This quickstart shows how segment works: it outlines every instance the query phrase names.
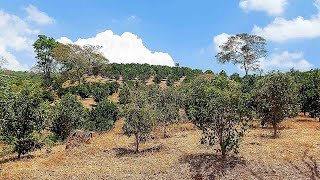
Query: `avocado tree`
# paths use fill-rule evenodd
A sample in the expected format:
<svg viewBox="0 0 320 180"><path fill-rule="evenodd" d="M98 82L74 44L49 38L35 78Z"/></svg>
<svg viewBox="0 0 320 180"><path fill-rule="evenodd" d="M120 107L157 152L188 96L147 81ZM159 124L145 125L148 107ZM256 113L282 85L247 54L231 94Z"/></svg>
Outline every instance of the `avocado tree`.
<svg viewBox="0 0 320 180"><path fill-rule="evenodd" d="M84 108L80 102L76 99L76 96L69 94L62 96L61 100L56 108L55 118L54 119L52 125L52 130L57 136L60 140L64 140L68 137L72 130L84 128L84 126L86 119L86 112Z"/></svg>
<svg viewBox="0 0 320 180"><path fill-rule="evenodd" d="M217 144L221 148L216 151L221 152L223 160L230 152L238 153L238 150L241 138L247 128L250 115L250 111L246 111L246 100L241 92L241 86L236 82L228 80L226 77L220 76L212 76L214 77L198 78L191 82L186 89L188 95L184 97L187 103L184 103L187 115L188 115L196 126L201 130L202 134L201 143L206 143L212 146Z"/></svg>
<svg viewBox="0 0 320 180"><path fill-rule="evenodd" d="M98 131L104 131L110 129L112 126L113 128L114 122L118 119L119 115L119 111L118 108L115 104L110 101L106 99L105 99L100 102L97 105L89 114L90 121L90 125L91 125L89 129L91 130Z"/></svg>
<svg viewBox="0 0 320 180"><path fill-rule="evenodd" d="M35 150L41 148L43 144L41 140L37 138L37 134L41 134L44 129L47 118L48 106L45 106L42 97L42 91L40 85L29 82L24 82L21 88L23 90L15 90L8 86L4 86L1 88L0 109L0 135L5 143L12 147L12 151L18 153L18 159L22 155Z"/></svg>
<svg viewBox="0 0 320 180"><path fill-rule="evenodd" d="M256 101L257 107L257 111L259 116L264 123L270 123L273 127L273 137L277 137L278 124L282 121L287 118L295 117L298 113L298 100L297 102L298 91L297 87L294 82L293 78L290 75L278 72L273 72L264 77L257 82L254 89L253 93Z"/></svg>
<svg viewBox="0 0 320 180"><path fill-rule="evenodd" d="M139 89L139 91L135 91L130 94L130 103L124 106L124 110L125 122L122 128L125 135L129 137L133 135L134 134L136 147L135 152L138 153L139 149L140 139L149 135L155 123L156 114L154 108L154 107L150 102L148 96L148 91L143 88Z"/></svg>
<svg viewBox="0 0 320 180"><path fill-rule="evenodd" d="M177 97L177 93L173 87L168 87L170 88L163 89L159 89L158 91L158 95L156 98L155 106L158 112L157 123L161 126L163 127L163 136L164 138L168 137L166 133L167 126L172 123L176 122L179 117L179 105Z"/></svg>
<svg viewBox="0 0 320 180"><path fill-rule="evenodd" d="M220 46L221 51L216 55L218 62L223 64L229 62L240 65L242 69L244 69L247 76L250 70L255 71L259 70L260 69L259 64L259 59L265 57L266 55L266 40L262 37L256 35L252 35L244 33L242 34L237 34L228 38L227 42Z"/></svg>

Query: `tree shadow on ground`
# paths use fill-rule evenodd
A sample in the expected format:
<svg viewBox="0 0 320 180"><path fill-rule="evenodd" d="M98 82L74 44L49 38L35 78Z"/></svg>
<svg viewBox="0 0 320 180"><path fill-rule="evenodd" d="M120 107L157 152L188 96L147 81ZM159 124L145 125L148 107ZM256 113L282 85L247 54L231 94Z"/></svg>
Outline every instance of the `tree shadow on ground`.
<svg viewBox="0 0 320 180"><path fill-rule="evenodd" d="M163 145L159 145L157 146L141 150L138 153L136 152L132 149L124 148L114 148L112 149L115 153L117 157L120 157L134 155L141 155L147 153L152 153L159 152L163 149Z"/></svg>
<svg viewBox="0 0 320 180"><path fill-rule="evenodd" d="M192 178L197 180L206 179L221 179L227 172L232 170L235 166L239 164L241 165L245 165L245 161L240 159L240 158L232 156L228 157L224 160L220 157L222 156L206 153L204 154L197 154L187 155L181 158L180 162L190 164L190 171L192 175Z"/></svg>
<svg viewBox="0 0 320 180"><path fill-rule="evenodd" d="M308 151L305 151L303 157L302 156L302 161L304 165L304 167L298 167L297 165L290 161L289 163L291 164L293 168L297 170L299 173L304 175L304 176L314 180L319 179L320 179L320 172L319 167L320 167L315 159L311 156L307 155ZM307 168L304 168L305 167Z"/></svg>
<svg viewBox="0 0 320 180"><path fill-rule="evenodd" d="M23 156L19 157L21 158L13 157L8 157L0 158L0 164L4 164L8 162L13 162L22 160L31 159L32 159L36 156L32 155L25 155Z"/></svg>

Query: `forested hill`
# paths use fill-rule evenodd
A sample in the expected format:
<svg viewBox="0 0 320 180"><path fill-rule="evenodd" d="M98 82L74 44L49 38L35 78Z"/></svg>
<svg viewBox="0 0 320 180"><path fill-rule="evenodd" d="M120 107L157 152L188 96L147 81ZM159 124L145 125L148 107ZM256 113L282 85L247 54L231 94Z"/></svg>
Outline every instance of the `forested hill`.
<svg viewBox="0 0 320 180"><path fill-rule="evenodd" d="M198 69L192 69L188 67L179 67L177 64L175 67L163 66L159 65L139 64L118 64L112 63L114 64L109 64L102 73L103 76L113 79L119 79L121 76L124 81L138 79L144 81L148 80L150 77L154 77L154 82L159 83L162 79L166 78L168 82L173 82L178 81L181 77L186 76L187 79L198 75L203 73L202 70Z"/></svg>

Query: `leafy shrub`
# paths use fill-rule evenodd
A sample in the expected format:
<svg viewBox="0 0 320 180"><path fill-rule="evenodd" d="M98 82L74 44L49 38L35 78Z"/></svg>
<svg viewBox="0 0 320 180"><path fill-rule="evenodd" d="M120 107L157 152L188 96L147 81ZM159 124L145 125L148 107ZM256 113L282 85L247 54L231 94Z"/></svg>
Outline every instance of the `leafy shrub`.
<svg viewBox="0 0 320 180"><path fill-rule="evenodd" d="M89 129L91 130L98 131L104 131L109 129L113 126L115 121L118 119L119 115L119 111L116 105L106 99L105 99L101 101L97 104L97 105L90 113L90 125Z"/></svg>
<svg viewBox="0 0 320 180"><path fill-rule="evenodd" d="M57 136L60 140L65 140L69 135L72 130L79 129L83 128L86 120L86 112L81 103L77 100L75 96L70 94L69 94L62 96L61 100L56 109L56 113L55 118L53 121L53 125L52 130Z"/></svg>

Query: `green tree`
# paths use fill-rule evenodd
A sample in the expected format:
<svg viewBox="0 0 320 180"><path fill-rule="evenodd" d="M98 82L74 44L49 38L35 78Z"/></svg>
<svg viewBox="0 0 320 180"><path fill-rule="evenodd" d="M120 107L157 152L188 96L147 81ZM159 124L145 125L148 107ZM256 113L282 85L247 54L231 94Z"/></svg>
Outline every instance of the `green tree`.
<svg viewBox="0 0 320 180"><path fill-rule="evenodd" d="M56 64L54 60L53 53L53 51L52 51L58 44L58 42L54 39L50 37L48 37L44 35L39 35L37 40L36 40L33 45L36 55L37 60L38 58L37 66L42 73L44 78L46 81L50 79L51 77L51 73L55 70Z"/></svg>
<svg viewBox="0 0 320 180"><path fill-rule="evenodd" d="M312 118L320 117L320 69L315 69L317 70L313 70L306 72L291 72L295 77L296 78L296 82L300 85L299 92L299 102L301 106L301 110L306 114L306 112L309 112Z"/></svg>
<svg viewBox="0 0 320 180"><path fill-rule="evenodd" d="M59 139L64 140L68 137L71 132L72 131L76 129L82 129L84 126L86 119L86 112L84 108L80 102L76 99L76 96L69 94L62 96L61 100L56 109L56 112L55 117L53 121L52 131L56 134Z"/></svg>
<svg viewBox="0 0 320 180"><path fill-rule="evenodd" d="M227 78L228 77L227 73L223 70L219 73L219 75L224 77Z"/></svg>
<svg viewBox="0 0 320 180"><path fill-rule="evenodd" d="M163 128L163 137L166 138L167 136L166 132L167 126L175 122L176 122L179 117L179 105L177 97L177 92L171 87L172 88L160 89L159 88L158 92L155 104L156 108L158 112L158 124L162 126Z"/></svg>
<svg viewBox="0 0 320 180"><path fill-rule="evenodd" d="M42 98L42 91L39 85L30 83L26 81L21 90L16 91L8 86L2 88L0 103L0 135L6 143L13 147L13 152L18 153L18 159L22 155L37 149L41 148L43 144L40 140L36 135L41 133L45 126L47 119L48 106L44 106Z"/></svg>
<svg viewBox="0 0 320 180"><path fill-rule="evenodd" d="M105 99L100 102L97 105L90 113L90 122L91 126L90 130L99 131L104 131L109 129L113 126L115 121L118 119L119 115L119 111L116 105L108 100L106 99Z"/></svg>
<svg viewBox="0 0 320 180"><path fill-rule="evenodd" d="M290 75L278 72L273 72L261 79L257 82L253 93L255 97L257 104L257 110L259 116L263 122L272 124L273 128L273 137L277 137L278 124L282 121L287 118L295 117L298 112L298 105L297 98L298 92L297 87L293 79Z"/></svg>
<svg viewBox="0 0 320 180"><path fill-rule="evenodd" d="M238 73L233 73L230 77L231 80L241 83L242 79Z"/></svg>
<svg viewBox="0 0 320 180"><path fill-rule="evenodd" d="M139 151L140 138L147 136L151 131L153 126L152 117L153 115L154 117L153 110L149 105L145 105L142 107L140 107L136 104L131 104L130 106L126 108L125 112L125 122L122 128L125 135L129 137L133 135L134 135L135 139L136 148L135 150L137 154Z"/></svg>
<svg viewBox="0 0 320 180"><path fill-rule="evenodd" d="M133 135L135 136L136 152L138 154L139 150L140 139L149 135L155 123L156 113L154 109L154 105L150 102L151 97L148 96L149 92L146 86L140 86L138 90L137 91L133 91L131 92L129 97L130 99L130 103L125 105L124 108L125 122L122 128L125 135L129 137Z"/></svg>
<svg viewBox="0 0 320 180"><path fill-rule="evenodd" d="M184 88L187 92L185 99L185 106L186 112L196 126L201 130L202 134L201 143L206 143L210 145L214 145L218 144L220 148L217 152L221 152L223 160L230 152L238 153L238 150L241 138L243 137L244 133L248 126L248 122L251 116L250 111L246 110L247 98L241 91L241 85L233 81L229 81L226 77L220 76L213 76L215 77L198 78L193 81Z"/></svg>
<svg viewBox="0 0 320 180"><path fill-rule="evenodd" d="M245 70L246 76L250 70L254 71L259 70L259 59L266 56L267 51L266 50L266 40L260 36L243 33L244 34L239 34L229 37L228 41L222 45L220 46L221 50L216 56L218 62L223 64L227 62L231 62L234 64L238 64L242 67L241 68Z"/></svg>

